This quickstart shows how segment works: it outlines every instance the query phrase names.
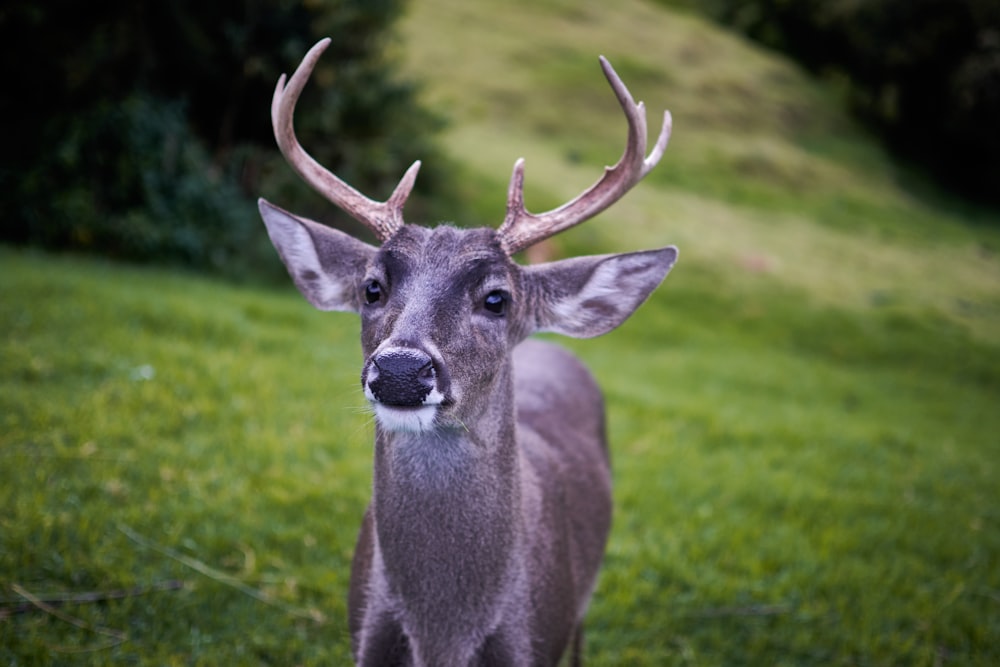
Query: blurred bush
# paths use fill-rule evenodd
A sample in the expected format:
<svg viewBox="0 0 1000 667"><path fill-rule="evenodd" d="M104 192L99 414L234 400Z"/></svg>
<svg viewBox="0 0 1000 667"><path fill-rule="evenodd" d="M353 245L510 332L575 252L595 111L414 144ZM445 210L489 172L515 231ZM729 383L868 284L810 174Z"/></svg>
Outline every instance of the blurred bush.
<svg viewBox="0 0 1000 667"><path fill-rule="evenodd" d="M814 72L832 73L847 80L853 108L874 126L898 154L923 164L928 171L955 189L1000 204L1000 3L996 0L660 0L668 4L685 6L702 12L768 46L788 53Z"/></svg>
<svg viewBox="0 0 1000 667"><path fill-rule="evenodd" d="M328 1L224 0L219 2L110 0L102 3L9 1L0 8L0 53L7 93L0 97L0 120L6 128L0 153L0 241L85 250L127 259L166 261L231 273L249 272L273 258L254 203L262 193L315 218L351 225L297 180L278 155L270 128L270 98L279 74L291 71L317 38L334 38L298 105L296 126L304 144L318 160L376 199L386 197L412 161L433 154L432 136L441 122L415 104L415 87L396 78L393 61L384 54L403 0L332 0ZM424 193L434 188L433 159L417 183Z"/></svg>

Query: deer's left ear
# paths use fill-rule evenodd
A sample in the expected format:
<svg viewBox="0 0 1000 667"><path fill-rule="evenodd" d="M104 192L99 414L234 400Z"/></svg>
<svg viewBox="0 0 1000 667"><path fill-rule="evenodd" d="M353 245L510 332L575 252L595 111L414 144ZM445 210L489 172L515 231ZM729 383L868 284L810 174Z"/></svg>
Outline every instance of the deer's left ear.
<svg viewBox="0 0 1000 667"><path fill-rule="evenodd" d="M294 215L260 198L258 205L270 238L298 289L313 306L320 310L358 312L361 307L358 286L363 279L367 266L377 249L340 231Z"/></svg>
<svg viewBox="0 0 1000 667"><path fill-rule="evenodd" d="M621 254L581 257L525 267L531 289L536 331L552 332L578 338L589 338L609 332L624 322L648 297L666 276L676 261L678 254L676 247L670 246L662 249Z"/></svg>

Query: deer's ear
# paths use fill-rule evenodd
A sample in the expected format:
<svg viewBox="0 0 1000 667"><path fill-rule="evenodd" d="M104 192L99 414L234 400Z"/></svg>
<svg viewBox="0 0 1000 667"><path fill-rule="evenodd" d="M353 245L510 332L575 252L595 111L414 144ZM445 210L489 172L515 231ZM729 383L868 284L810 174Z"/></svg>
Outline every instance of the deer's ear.
<svg viewBox="0 0 1000 667"><path fill-rule="evenodd" d="M529 280L533 283L535 331L554 332L578 338L589 338L607 333L621 324L642 304L665 277L677 259L678 250L671 246L662 249L613 255L586 256L526 267Z"/></svg>
<svg viewBox="0 0 1000 667"><path fill-rule="evenodd" d="M271 240L298 289L313 306L321 310L358 312L361 308L358 286L363 279L367 266L377 249L340 231L294 215L260 199L259 209Z"/></svg>

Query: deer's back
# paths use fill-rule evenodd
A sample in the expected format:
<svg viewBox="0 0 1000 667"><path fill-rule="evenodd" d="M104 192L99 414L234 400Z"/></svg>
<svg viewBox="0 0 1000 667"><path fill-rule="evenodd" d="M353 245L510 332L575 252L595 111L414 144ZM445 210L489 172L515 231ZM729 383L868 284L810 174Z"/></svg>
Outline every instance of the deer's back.
<svg viewBox="0 0 1000 667"><path fill-rule="evenodd" d="M539 562L535 570L551 578L555 571L564 574L567 580L535 584L553 587L553 597L564 597L565 607L551 609L552 615L571 615L577 621L581 619L593 588L602 558L611 520L611 477L605 430L603 397L594 379L584 365L568 351L556 345L529 339L514 349L515 402L517 407L519 438L527 468L525 494L526 512L538 514L529 518L549 525L547 530L536 532L531 547L532 558ZM552 625L563 625L566 619L552 617Z"/></svg>
<svg viewBox="0 0 1000 667"><path fill-rule="evenodd" d="M554 447L560 450L572 459L583 457L589 460L607 459L603 396L589 370L569 351L557 345L529 338L513 350L516 410L519 426L535 431Z"/></svg>

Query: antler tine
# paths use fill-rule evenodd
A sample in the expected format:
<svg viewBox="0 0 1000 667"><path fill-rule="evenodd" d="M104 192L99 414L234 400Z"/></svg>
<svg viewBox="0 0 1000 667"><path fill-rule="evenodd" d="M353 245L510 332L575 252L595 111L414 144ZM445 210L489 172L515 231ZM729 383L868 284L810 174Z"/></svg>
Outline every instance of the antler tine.
<svg viewBox="0 0 1000 667"><path fill-rule="evenodd" d="M311 186L331 202L373 231L380 241L386 241L404 224L402 209L413 187L421 161L414 162L404 175L390 197L384 202L377 202L360 193L321 165L302 148L294 133L293 118L296 103L320 56L331 43L330 38L324 38L312 47L286 84L286 77L283 73L277 83L272 101L271 114L273 129L278 146L291 167Z"/></svg>
<svg viewBox="0 0 1000 667"><path fill-rule="evenodd" d="M586 220L601 212L619 199L651 170L660 160L670 137L672 121L669 111L665 111L662 129L651 152L646 157L647 131L645 109L642 102L637 104L606 58L600 56L601 66L625 114L628 124L628 137L623 155L615 165L607 168L600 179L576 198L555 209L539 214L528 213L524 205L523 185L524 177L524 159L519 159L515 164L509 187L506 218L498 231L504 250L510 255Z"/></svg>

